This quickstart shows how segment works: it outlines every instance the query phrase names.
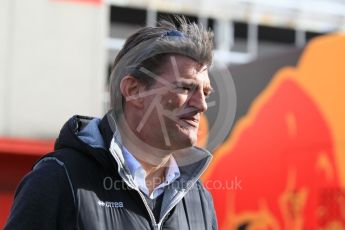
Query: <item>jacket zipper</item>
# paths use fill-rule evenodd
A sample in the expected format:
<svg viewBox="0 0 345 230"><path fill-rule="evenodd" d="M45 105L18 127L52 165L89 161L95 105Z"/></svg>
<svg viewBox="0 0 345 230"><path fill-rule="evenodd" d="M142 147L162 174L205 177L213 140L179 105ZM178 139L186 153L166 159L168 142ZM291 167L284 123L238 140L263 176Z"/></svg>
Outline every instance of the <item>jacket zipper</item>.
<svg viewBox="0 0 345 230"><path fill-rule="evenodd" d="M155 225L156 227L157 225L157 223L153 214L144 196L141 192L141 191L137 189L138 188L132 186L125 180L124 180L127 185L131 188L138 192L146 208L146 210L147 210L151 220Z"/></svg>
<svg viewBox="0 0 345 230"><path fill-rule="evenodd" d="M123 174L120 169L120 164L122 167L122 165L116 154L113 153L113 155L119 166L118 168L118 172L124 181L129 187L138 192L141 198L148 213L150 217L151 221L154 225L155 228L157 228L157 223L153 214L144 196L139 189L138 189L134 186L133 186L126 180L126 176L124 175Z"/></svg>
<svg viewBox="0 0 345 230"><path fill-rule="evenodd" d="M188 192L200 177L203 174L207 168L207 167L212 159L212 157L210 157L204 166L204 167L200 173L196 176L197 179L193 181L189 187L185 190L184 194L181 194L179 198L177 199L176 200L172 206L168 209L162 217L160 222L158 224L158 229L161 229L163 222L163 221L167 215L176 205Z"/></svg>

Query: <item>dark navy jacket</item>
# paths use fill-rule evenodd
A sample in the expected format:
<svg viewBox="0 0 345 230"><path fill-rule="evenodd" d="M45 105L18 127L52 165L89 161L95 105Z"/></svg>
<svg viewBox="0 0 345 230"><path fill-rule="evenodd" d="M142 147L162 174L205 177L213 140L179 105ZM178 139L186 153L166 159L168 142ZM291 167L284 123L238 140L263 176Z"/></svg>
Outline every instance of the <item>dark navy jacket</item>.
<svg viewBox="0 0 345 230"><path fill-rule="evenodd" d="M208 165L212 156L205 150L193 147L180 156L174 156L179 166L181 176L164 190L159 218L155 217L146 202L144 196L135 186L123 162L118 133L111 131L106 115L102 120L79 116L74 116L64 125L56 142L54 152L46 155L36 164L31 172L24 177L17 189L14 202L5 230L74 229L86 230L145 229L192 229L196 230L209 229L218 229L211 195L203 186L198 179Z"/></svg>

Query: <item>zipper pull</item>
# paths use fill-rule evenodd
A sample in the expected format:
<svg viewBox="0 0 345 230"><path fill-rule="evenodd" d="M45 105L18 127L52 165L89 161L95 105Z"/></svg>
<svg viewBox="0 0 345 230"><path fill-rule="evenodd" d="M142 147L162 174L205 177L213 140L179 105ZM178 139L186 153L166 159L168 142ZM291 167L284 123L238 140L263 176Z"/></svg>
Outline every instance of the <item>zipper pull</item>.
<svg viewBox="0 0 345 230"><path fill-rule="evenodd" d="M153 226L153 230L159 230L159 224L152 223L154 224L151 226Z"/></svg>

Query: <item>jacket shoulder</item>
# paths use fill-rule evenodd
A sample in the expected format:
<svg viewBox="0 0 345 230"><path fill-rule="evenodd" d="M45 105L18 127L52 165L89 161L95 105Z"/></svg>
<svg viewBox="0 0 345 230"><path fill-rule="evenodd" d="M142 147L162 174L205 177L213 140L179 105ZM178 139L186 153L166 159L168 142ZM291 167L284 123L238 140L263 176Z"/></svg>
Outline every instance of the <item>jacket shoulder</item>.
<svg viewBox="0 0 345 230"><path fill-rule="evenodd" d="M22 180L17 188L11 212L4 229L6 230L15 229L57 229L61 228L66 229L71 229L68 225L73 226L75 206L74 205L73 196L64 167L55 161L42 161L34 167L32 171L27 174Z"/></svg>

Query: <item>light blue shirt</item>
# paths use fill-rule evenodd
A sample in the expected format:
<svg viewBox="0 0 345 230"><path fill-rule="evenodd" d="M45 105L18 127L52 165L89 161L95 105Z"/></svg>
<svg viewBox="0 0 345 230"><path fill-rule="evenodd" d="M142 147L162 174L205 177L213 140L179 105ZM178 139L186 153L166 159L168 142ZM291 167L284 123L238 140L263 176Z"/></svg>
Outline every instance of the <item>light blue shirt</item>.
<svg viewBox="0 0 345 230"><path fill-rule="evenodd" d="M173 156L170 157L169 161L169 165L166 170L165 175L165 181L161 183L155 188L154 189L150 195L149 191L146 185L145 179L146 177L146 173L139 161L137 161L133 155L124 147L123 148L123 155L125 163L125 164L129 170L134 182L137 186L145 195L151 199L155 199L156 198L164 192L164 188L180 177L180 172L177 164Z"/></svg>

